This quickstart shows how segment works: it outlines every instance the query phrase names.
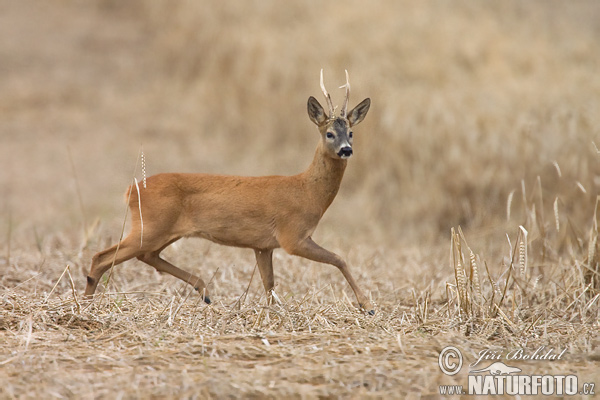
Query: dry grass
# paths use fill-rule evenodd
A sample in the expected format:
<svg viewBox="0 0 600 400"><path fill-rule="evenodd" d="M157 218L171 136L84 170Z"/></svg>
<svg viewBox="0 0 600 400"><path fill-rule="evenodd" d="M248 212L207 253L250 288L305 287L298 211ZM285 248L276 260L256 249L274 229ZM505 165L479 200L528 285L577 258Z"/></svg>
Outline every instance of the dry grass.
<svg viewBox="0 0 600 400"><path fill-rule="evenodd" d="M375 8L358 1L309 7L301 2L250 1L229 6L187 2L29 2L0 1L0 160L0 398L246 398L389 397L438 398L438 384L466 384L465 372L449 378L437 366L438 352L447 345L457 345L470 363L482 349L567 348L567 357L559 362L515 363L528 373L577 374L581 382L599 380L596 366L599 358L600 248L598 229L600 92L599 5L596 1L410 2L385 1ZM353 297L338 270L275 252L276 290L283 304L267 307L251 253L199 241L182 241L164 252L174 264L198 272L209 284L214 305L207 306L184 285L134 261L118 267L99 289L106 294L92 304L80 298L92 254L117 240L123 223L122 191L131 181L137 155L143 143L144 175L138 165L136 179L162 171L197 171L255 175L297 173L310 162L317 139L304 110L307 97L319 94L318 73L324 67L328 88L343 83L343 69L348 68L352 85L351 106L369 95L374 101L369 115L356 132L355 150L339 195L314 236L318 242L345 257L378 308L375 316L364 315L353 306ZM335 103L343 95L331 89Z"/></svg>

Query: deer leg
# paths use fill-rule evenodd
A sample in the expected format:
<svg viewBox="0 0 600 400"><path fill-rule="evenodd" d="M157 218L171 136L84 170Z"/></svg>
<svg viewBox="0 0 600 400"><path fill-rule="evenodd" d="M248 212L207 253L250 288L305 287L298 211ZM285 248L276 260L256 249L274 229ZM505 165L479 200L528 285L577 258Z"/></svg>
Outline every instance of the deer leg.
<svg viewBox="0 0 600 400"><path fill-rule="evenodd" d="M272 301L272 293L274 286L274 278L273 271L272 256L273 250L261 250L255 249L255 253L258 266L264 287L267 297L267 303L270 305Z"/></svg>
<svg viewBox="0 0 600 400"><path fill-rule="evenodd" d="M139 255L142 250L139 245L139 238L129 235L118 244L99 252L93 256L90 271L87 277L87 284L85 292L86 297L91 298L95 292L100 279L104 273L110 269L110 268Z"/></svg>
<svg viewBox="0 0 600 400"><path fill-rule="evenodd" d="M291 254L303 257L311 260L336 266L342 273L354 292L359 304L359 307L367 311L369 314L374 315L373 307L369 299L362 292L351 274L345 261L337 255L321 247L309 237L308 238L284 247L285 244L281 244L283 248Z"/></svg>
<svg viewBox="0 0 600 400"><path fill-rule="evenodd" d="M163 259L158 254L167 246L165 246L157 251L144 253L138 256L138 259L155 268L159 272L169 274L189 284L203 296L203 300L209 305L211 302L205 282L200 278L177 267Z"/></svg>

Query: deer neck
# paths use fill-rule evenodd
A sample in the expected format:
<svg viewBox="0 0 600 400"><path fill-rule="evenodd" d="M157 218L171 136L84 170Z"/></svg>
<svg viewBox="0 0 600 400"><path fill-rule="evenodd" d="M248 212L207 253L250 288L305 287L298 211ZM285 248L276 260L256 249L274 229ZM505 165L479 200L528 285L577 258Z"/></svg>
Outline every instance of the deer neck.
<svg viewBox="0 0 600 400"><path fill-rule="evenodd" d="M320 207L324 213L337 195L344 173L347 164L347 160L339 159L335 159L328 156L320 143L315 153L314 159L308 168L303 174L307 187L313 196L316 202Z"/></svg>

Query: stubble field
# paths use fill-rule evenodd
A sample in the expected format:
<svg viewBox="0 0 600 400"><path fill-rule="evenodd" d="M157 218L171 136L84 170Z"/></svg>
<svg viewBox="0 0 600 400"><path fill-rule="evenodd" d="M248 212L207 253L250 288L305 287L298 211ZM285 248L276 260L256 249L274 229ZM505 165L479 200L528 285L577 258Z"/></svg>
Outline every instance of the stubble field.
<svg viewBox="0 0 600 400"><path fill-rule="evenodd" d="M598 197L600 186L600 65L600 4L594 1L412 2L384 1L371 6L358 1L317 5L299 2L252 1L228 5L199 2L35 1L0 1L0 398L440 398L439 384L467 385L469 367L483 350L506 353L564 352L560 360L502 360L530 375L577 375L579 383L600 383ZM349 70L352 86L351 107L367 96L372 99L371 112L355 132L354 150L340 192L312 238L347 260L360 285L377 305L374 317L360 312L342 275L335 269L275 251L275 289L282 303L267 306L252 251L219 246L203 240L182 240L164 251L165 258L209 282L213 304L207 306L186 285L135 260L116 267L99 286L100 295L91 303L82 297L91 256L119 240L125 218L124 189L142 175L138 157L143 149L147 175L168 171L263 175L299 173L310 163L319 136L306 114L306 101L311 94L321 101L318 80L321 67L335 104L343 100L344 68ZM437 357L446 346L457 346L464 358L463 370L452 376L442 373Z"/></svg>

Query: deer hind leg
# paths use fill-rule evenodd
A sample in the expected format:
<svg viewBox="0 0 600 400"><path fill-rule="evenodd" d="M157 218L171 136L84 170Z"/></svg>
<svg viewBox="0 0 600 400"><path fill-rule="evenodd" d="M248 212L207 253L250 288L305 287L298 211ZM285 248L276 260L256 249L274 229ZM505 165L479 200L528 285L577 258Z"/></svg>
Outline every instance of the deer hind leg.
<svg viewBox="0 0 600 400"><path fill-rule="evenodd" d="M263 250L255 249L255 253L258 267L262 280L267 297L267 303L271 305L272 299L272 293L274 286L274 279L272 259L273 250Z"/></svg>
<svg viewBox="0 0 600 400"><path fill-rule="evenodd" d="M171 242L158 250L151 252L146 252L136 257L140 260L153 267L160 272L169 274L191 285L203 296L203 300L209 305L211 302L205 282L200 278L177 267L163 259L159 256L160 252L172 242Z"/></svg>
<svg viewBox="0 0 600 400"><path fill-rule="evenodd" d="M91 298L95 292L100 279L110 268L139 255L143 251L140 247L139 237L135 236L129 235L118 244L99 252L93 256L90 271L87 277L87 284L85 292L86 297Z"/></svg>
<svg viewBox="0 0 600 400"><path fill-rule="evenodd" d="M374 315L374 311L373 306L368 298L362 292L351 274L345 261L337 255L321 247L309 237L301 241L289 243L280 243L288 253L306 258L311 260L336 266L342 273L351 287L359 303L359 307L367 311L369 314Z"/></svg>

